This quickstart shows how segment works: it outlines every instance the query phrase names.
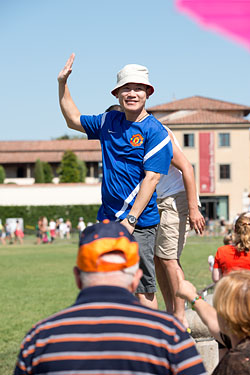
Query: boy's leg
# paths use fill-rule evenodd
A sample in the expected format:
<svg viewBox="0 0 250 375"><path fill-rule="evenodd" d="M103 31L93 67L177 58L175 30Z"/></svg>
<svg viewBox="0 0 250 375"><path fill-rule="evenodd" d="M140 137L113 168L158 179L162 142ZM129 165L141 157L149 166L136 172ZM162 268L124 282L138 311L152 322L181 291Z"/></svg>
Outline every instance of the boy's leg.
<svg viewBox="0 0 250 375"><path fill-rule="evenodd" d="M158 306L156 296L156 279L155 275L154 254L155 239L157 228L157 226L152 226L154 227L140 228L136 227L133 234L136 240L139 244L140 262L140 267L143 271L143 275L136 291L136 295L142 304L157 310Z"/></svg>

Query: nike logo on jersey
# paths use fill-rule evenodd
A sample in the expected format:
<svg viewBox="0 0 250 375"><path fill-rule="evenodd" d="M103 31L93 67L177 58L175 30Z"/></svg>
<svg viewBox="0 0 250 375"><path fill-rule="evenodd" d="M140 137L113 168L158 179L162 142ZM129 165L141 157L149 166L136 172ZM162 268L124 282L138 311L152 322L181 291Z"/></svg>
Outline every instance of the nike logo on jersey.
<svg viewBox="0 0 250 375"><path fill-rule="evenodd" d="M108 133L116 133L116 132L109 129L108 128Z"/></svg>

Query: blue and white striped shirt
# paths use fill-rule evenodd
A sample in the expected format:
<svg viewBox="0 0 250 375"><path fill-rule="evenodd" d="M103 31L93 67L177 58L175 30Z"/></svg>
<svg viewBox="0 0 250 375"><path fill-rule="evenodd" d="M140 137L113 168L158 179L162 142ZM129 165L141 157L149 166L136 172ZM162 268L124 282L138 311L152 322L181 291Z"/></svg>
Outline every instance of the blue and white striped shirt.
<svg viewBox="0 0 250 375"><path fill-rule="evenodd" d="M124 288L108 286L97 286L84 289L80 293L74 305L40 322L34 326L24 339L22 345L15 371L15 375L26 375L30 374L49 375L98 375L102 374L125 375L161 374L198 375L206 373L200 356L197 351L193 341L180 323L174 317L162 312L142 306L134 296Z"/></svg>

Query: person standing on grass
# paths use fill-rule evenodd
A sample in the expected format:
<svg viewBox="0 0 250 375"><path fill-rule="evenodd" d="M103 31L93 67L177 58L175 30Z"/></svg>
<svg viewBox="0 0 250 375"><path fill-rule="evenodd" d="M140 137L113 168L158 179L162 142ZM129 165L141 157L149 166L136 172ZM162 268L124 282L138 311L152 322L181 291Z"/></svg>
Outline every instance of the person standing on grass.
<svg viewBox="0 0 250 375"><path fill-rule="evenodd" d="M83 231L86 227L86 225L84 221L84 218L82 217L80 217L79 220L77 227L77 228L79 232L79 237Z"/></svg>
<svg viewBox="0 0 250 375"><path fill-rule="evenodd" d="M165 313L153 310L140 304L133 294L143 273L139 268L139 257L138 244L122 223L107 221L95 224L86 228L81 235L76 265L74 269L76 284L80 291L75 304L35 324L25 337L22 343L15 370L14 375L43 374L101 374L166 375L170 374L187 375L205 375L205 370L200 356L197 351L193 340L176 318Z"/></svg>
<svg viewBox="0 0 250 375"><path fill-rule="evenodd" d="M16 228L14 234L15 232L15 240L14 242L15 244L17 240L22 246L23 242L24 234L20 224L19 220L16 220Z"/></svg>
<svg viewBox="0 0 250 375"><path fill-rule="evenodd" d="M43 236L43 217L39 217L36 227L36 239L38 240L35 242L39 245L41 243Z"/></svg>
<svg viewBox="0 0 250 375"><path fill-rule="evenodd" d="M70 220L71 219L66 219L65 226L66 224L66 238L69 239L71 238L72 224Z"/></svg>
<svg viewBox="0 0 250 375"><path fill-rule="evenodd" d="M56 223L54 219L52 217L49 222L49 229L51 242L53 242L55 240L56 234Z"/></svg>
<svg viewBox="0 0 250 375"><path fill-rule="evenodd" d="M5 239L6 235L4 225L3 226L2 221L0 218L0 238L2 245L5 245L6 243Z"/></svg>
<svg viewBox="0 0 250 375"><path fill-rule="evenodd" d="M97 218L100 222L105 219L120 221L135 237L139 244L141 261L140 266L144 272L136 293L140 301L151 307L157 308L154 257L154 245L156 232L159 221L159 215L156 202L156 194L155 189L161 174L167 174L172 157L172 144L167 131L159 121L147 113L145 106L146 101L155 90L149 81L147 68L141 65L131 64L125 66L117 75L117 84L111 92L119 101L123 112L114 111L106 112L97 116L90 116L82 115L72 100L67 83L68 78L71 73L75 56L73 53L58 76L59 88L59 101L63 115L69 128L87 133L89 139L100 139L102 147L103 176L102 185L102 203Z"/></svg>
<svg viewBox="0 0 250 375"><path fill-rule="evenodd" d="M180 257L186 241L187 236L190 230L194 229L198 234L202 234L205 226L205 221L198 208L199 200L197 194L194 174L192 166L183 153L176 138L170 129L166 128L172 140L174 157L172 159L168 175L162 175L160 181L156 187L158 208L160 215L160 222L157 233L155 252L155 262L157 279L163 296L167 312L174 313L187 329L188 323L185 316L185 301L175 295L178 287L177 271L179 269L184 280L184 274L180 262Z"/></svg>

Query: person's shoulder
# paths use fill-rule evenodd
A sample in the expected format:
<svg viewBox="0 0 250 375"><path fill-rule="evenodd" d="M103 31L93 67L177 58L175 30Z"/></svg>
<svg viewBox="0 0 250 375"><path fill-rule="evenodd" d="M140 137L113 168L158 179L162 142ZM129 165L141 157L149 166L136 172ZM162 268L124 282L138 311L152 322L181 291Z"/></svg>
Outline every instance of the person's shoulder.
<svg viewBox="0 0 250 375"><path fill-rule="evenodd" d="M107 112L106 112L103 114L107 116L105 117L111 119L116 120L120 120L124 119L124 115L125 116L124 112L114 110Z"/></svg>
<svg viewBox="0 0 250 375"><path fill-rule="evenodd" d="M150 125L154 127L158 127L160 129L164 129L167 133L167 130L159 120L151 114L144 120L149 124L147 125Z"/></svg>
<svg viewBox="0 0 250 375"><path fill-rule="evenodd" d="M229 251L234 249L234 246L232 245L224 245L222 246L221 246L217 249L217 253L218 251L220 252L224 252Z"/></svg>
<svg viewBox="0 0 250 375"><path fill-rule="evenodd" d="M156 119L153 115L149 115L144 121L142 125L142 127L144 131L152 136L153 135L157 137L164 138L165 138L168 136L168 132L166 128L162 125L160 121Z"/></svg>

